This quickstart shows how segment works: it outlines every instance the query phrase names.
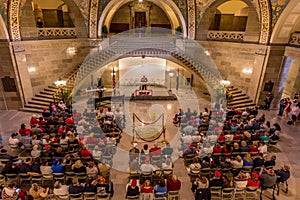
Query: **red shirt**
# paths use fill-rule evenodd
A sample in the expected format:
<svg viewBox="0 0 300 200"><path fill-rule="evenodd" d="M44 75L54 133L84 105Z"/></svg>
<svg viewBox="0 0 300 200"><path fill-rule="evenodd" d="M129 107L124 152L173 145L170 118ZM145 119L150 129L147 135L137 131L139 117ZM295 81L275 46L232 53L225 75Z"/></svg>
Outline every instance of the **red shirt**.
<svg viewBox="0 0 300 200"><path fill-rule="evenodd" d="M241 136L238 134L234 134L233 139L234 140L241 140Z"/></svg>
<svg viewBox="0 0 300 200"><path fill-rule="evenodd" d="M71 118L67 118L66 120L66 124L74 124L74 120Z"/></svg>
<svg viewBox="0 0 300 200"><path fill-rule="evenodd" d="M141 190L142 193L152 193L153 191L153 186L151 186L151 185L147 187L143 184Z"/></svg>
<svg viewBox="0 0 300 200"><path fill-rule="evenodd" d="M161 155L161 148L159 147L153 147L148 151L152 154L150 155Z"/></svg>
<svg viewBox="0 0 300 200"><path fill-rule="evenodd" d="M223 141L225 141L225 136L224 135L220 135L218 139L218 140Z"/></svg>
<svg viewBox="0 0 300 200"><path fill-rule="evenodd" d="M39 121L35 118L33 116L30 120L30 125L37 124L38 122Z"/></svg>
<svg viewBox="0 0 300 200"><path fill-rule="evenodd" d="M22 135L30 135L31 134L31 130L27 128L23 129L19 129L19 134Z"/></svg>
<svg viewBox="0 0 300 200"><path fill-rule="evenodd" d="M172 179L168 179L167 182L167 190L169 191L173 191L180 190L181 186L181 182L178 180L174 182Z"/></svg>
<svg viewBox="0 0 300 200"><path fill-rule="evenodd" d="M258 147L256 146L250 146L249 149L250 152L258 152Z"/></svg>
<svg viewBox="0 0 300 200"><path fill-rule="evenodd" d="M92 155L92 153L88 150L86 149L84 150L84 149L80 151L82 152L80 152L82 157L91 157Z"/></svg>
<svg viewBox="0 0 300 200"><path fill-rule="evenodd" d="M213 153L222 153L222 149L223 150L221 147L217 148L219 147L214 147L213 149Z"/></svg>
<svg viewBox="0 0 300 200"><path fill-rule="evenodd" d="M250 178L249 178L247 183L247 187L259 187L260 185L260 180L259 180L256 182L254 181Z"/></svg>

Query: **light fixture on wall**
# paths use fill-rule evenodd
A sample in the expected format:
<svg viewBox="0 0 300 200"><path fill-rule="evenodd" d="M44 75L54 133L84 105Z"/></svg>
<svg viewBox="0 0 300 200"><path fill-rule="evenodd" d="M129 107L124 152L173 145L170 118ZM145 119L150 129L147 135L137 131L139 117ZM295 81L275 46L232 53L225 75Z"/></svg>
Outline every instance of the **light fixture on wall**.
<svg viewBox="0 0 300 200"><path fill-rule="evenodd" d="M138 0L139 3L142 3L144 1L142 0Z"/></svg>
<svg viewBox="0 0 300 200"><path fill-rule="evenodd" d="M36 68L34 67L28 67L28 72L30 73L34 73L36 70Z"/></svg>
<svg viewBox="0 0 300 200"><path fill-rule="evenodd" d="M72 56L76 55L77 51L75 47L68 47L67 50L67 54L71 56Z"/></svg>
<svg viewBox="0 0 300 200"><path fill-rule="evenodd" d="M253 71L254 70L245 68L241 71L245 74L252 74Z"/></svg>

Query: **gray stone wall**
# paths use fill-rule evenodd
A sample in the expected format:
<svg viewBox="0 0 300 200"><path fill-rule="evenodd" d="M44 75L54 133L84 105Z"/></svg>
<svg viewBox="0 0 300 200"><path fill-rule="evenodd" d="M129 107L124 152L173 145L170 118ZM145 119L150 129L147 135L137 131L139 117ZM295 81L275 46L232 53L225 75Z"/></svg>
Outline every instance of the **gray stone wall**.
<svg viewBox="0 0 300 200"><path fill-rule="evenodd" d="M20 74L20 84L23 86L24 90L25 101L27 102L33 96L38 93L46 87L53 84L56 80L71 72L75 67L82 63L82 62L91 50L88 40L80 39L63 39L59 40L42 40L30 41L14 42L13 44L14 48L22 49L22 51L16 52L15 55L16 60L18 69Z"/></svg>
<svg viewBox="0 0 300 200"><path fill-rule="evenodd" d="M281 97L282 93L279 88L280 88L280 83L282 76L283 69L284 59L285 46L270 46L272 47L268 47L267 54L265 59L265 63L264 67L265 69L262 74L262 79L261 77L262 83L261 88L259 88L259 92L260 90L258 105L265 105L264 100L267 93L267 91L264 91L265 84L269 82L273 82L274 86L272 91L274 95L274 99L271 105L271 108L276 108Z"/></svg>
<svg viewBox="0 0 300 200"><path fill-rule="evenodd" d="M266 48L265 46L253 44L245 44L226 42L200 41L199 43L209 52L211 57L214 61L218 68L223 78L229 80L233 86L237 87L252 98L254 100L256 95L257 89L259 86L259 78L261 75L264 57L265 55L262 56L258 54L259 50ZM252 70L252 73L247 74L242 71L245 69Z"/></svg>
<svg viewBox="0 0 300 200"><path fill-rule="evenodd" d="M13 57L11 57L11 50L8 42L1 42L0 45L0 61L1 59L0 66L0 79L1 77L0 84L0 110L7 110L5 109L13 110L17 109L22 106L20 95L19 90L20 92L20 88L18 86L18 80L15 73L13 62ZM7 77L13 78L17 87L17 89L16 87L17 92L5 92L4 89L2 79L2 78Z"/></svg>

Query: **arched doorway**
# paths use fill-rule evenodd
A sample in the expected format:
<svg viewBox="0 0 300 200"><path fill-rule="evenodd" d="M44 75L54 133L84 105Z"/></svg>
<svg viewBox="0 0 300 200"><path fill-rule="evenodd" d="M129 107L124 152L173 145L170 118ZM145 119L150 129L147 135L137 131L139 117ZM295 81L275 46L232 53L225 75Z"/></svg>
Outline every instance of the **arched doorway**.
<svg viewBox="0 0 300 200"><path fill-rule="evenodd" d="M98 25L98 36L101 37L102 33L102 27L105 26L109 29L114 19L120 10L125 9L124 5L128 5L127 10L125 15L128 18L125 24L123 29L129 29L141 27L151 27L151 23L153 27L158 27L169 26L164 28L172 27L170 28L174 31L181 26L183 35L187 36L186 22L180 11L173 1L168 0L166 1L150 0L134 3L130 0L122 0L124 1L113 0L106 6L100 18ZM151 20L155 16L151 16L151 8L155 8L157 13L158 12L163 14L165 20L160 23L159 24L159 20L155 19L157 23L152 23Z"/></svg>

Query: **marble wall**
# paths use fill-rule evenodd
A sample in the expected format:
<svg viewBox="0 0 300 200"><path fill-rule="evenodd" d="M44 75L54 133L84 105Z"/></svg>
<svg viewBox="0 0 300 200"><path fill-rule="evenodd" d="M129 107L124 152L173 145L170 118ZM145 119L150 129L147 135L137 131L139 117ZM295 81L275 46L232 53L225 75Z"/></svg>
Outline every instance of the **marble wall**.
<svg viewBox="0 0 300 200"><path fill-rule="evenodd" d="M232 85L239 88L245 93L254 98L256 95L256 90L253 90L253 88L257 88L258 85L254 85L260 75L263 63L263 59L259 59L257 52L259 52L261 48L265 48L261 45L251 44L244 44L242 45L238 43L223 42L205 41L201 41L200 44L209 52L211 57L214 61L218 68L223 78L231 81Z"/></svg>
<svg viewBox="0 0 300 200"><path fill-rule="evenodd" d="M58 78L63 77L71 71L82 62L91 50L88 40L70 39L66 39L62 40L50 40L32 41L14 42L12 46L16 49L21 49L15 53L15 57L20 75L20 83L24 88L25 101L28 101L34 95L42 90L49 85L52 85Z"/></svg>

